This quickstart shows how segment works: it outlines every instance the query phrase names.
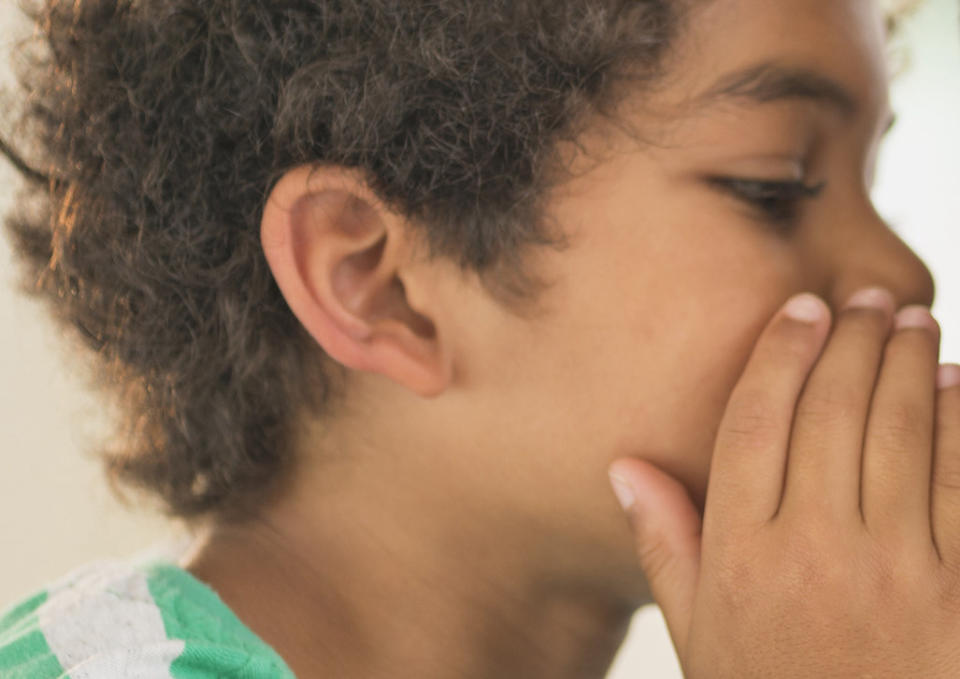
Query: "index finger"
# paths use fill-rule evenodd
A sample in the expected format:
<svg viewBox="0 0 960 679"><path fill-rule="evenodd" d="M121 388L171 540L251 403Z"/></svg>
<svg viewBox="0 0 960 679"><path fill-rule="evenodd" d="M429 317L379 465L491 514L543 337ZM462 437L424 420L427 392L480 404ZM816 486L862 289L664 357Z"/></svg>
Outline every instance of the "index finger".
<svg viewBox="0 0 960 679"><path fill-rule="evenodd" d="M797 402L812 368L823 348L830 326L830 310L820 298L808 293L792 297L769 323L761 335L739 381L733 390L719 428L712 459L704 512L704 535L724 535L743 527L756 527L770 520L776 513L781 499L789 441Z"/></svg>

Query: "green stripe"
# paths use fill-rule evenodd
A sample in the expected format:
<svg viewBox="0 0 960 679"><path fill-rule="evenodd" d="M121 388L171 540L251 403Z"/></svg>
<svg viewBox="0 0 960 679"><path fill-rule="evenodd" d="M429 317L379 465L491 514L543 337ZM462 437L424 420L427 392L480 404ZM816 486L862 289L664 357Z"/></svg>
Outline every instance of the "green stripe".
<svg viewBox="0 0 960 679"><path fill-rule="evenodd" d="M171 665L170 674L177 679L207 679L211 676L224 676L236 679L255 679L271 678L296 679L280 656L245 625L211 588L195 578L187 571L165 561L153 561L144 565L149 590L162 615L167 637L186 641L184 652Z"/></svg>
<svg viewBox="0 0 960 679"><path fill-rule="evenodd" d="M64 669L55 655L49 647L39 625L37 610L48 598L47 590L42 590L4 612L0 619L0 676L4 679L68 679Z"/></svg>
<svg viewBox="0 0 960 679"><path fill-rule="evenodd" d="M12 607L0 614L0 643L2 643L7 634L22 628L29 614L33 613L48 599L48 590L42 589L21 602L14 604Z"/></svg>

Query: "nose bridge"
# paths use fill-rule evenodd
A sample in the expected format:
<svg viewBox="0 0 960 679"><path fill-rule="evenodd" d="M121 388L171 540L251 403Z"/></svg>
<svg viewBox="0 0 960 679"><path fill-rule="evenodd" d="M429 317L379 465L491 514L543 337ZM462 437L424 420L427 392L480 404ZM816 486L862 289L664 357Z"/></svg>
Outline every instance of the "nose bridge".
<svg viewBox="0 0 960 679"><path fill-rule="evenodd" d="M837 268L830 301L834 308L840 308L852 294L863 287L882 286L891 291L897 302L897 306L916 305L932 306L935 296L935 281L931 272L922 259L874 213L875 221L860 233L860 237L843 252L837 254L842 260Z"/></svg>

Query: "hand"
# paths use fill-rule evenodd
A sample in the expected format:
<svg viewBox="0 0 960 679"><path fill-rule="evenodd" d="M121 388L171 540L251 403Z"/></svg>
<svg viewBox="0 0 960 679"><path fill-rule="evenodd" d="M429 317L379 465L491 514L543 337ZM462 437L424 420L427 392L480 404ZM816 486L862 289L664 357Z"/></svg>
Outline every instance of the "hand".
<svg viewBox="0 0 960 679"><path fill-rule="evenodd" d="M795 320L782 309L764 330L728 403L716 440L702 521L683 486L651 464L636 458L620 458L610 466L611 475L623 479L635 495L629 510L641 566L665 618L679 661L687 679L896 678L960 678L960 386L960 366L938 366L940 329L924 307L907 307L894 317L893 297L876 290L855 297L839 315L831 334L829 308L812 294L794 298L807 320Z"/></svg>

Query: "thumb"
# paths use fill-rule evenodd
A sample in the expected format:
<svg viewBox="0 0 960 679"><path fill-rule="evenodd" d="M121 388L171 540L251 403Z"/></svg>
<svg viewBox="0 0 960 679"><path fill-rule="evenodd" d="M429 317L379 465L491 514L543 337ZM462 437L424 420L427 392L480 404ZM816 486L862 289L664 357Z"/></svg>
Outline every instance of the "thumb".
<svg viewBox="0 0 960 679"><path fill-rule="evenodd" d="M635 536L638 557L655 601L660 606L679 658L684 656L698 581L700 562L701 521L699 513L682 484L650 463L638 458L629 457L618 459L608 469L614 491L626 511Z"/></svg>

